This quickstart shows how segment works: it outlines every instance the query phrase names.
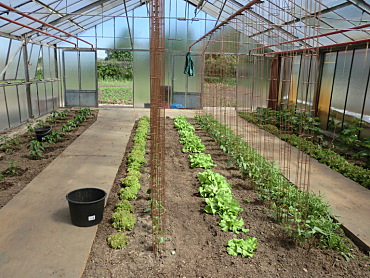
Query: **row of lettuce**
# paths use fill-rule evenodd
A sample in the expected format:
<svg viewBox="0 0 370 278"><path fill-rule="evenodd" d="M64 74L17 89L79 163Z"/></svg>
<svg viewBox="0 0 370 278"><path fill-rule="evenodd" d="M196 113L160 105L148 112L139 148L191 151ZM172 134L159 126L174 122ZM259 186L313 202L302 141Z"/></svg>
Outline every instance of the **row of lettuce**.
<svg viewBox="0 0 370 278"><path fill-rule="evenodd" d="M212 138L217 142L221 150L228 154L233 163L239 168L242 174L250 178L254 185L260 197L271 205L272 213L282 224L291 237L298 241L320 246L322 248L329 248L339 251L348 261L351 256L352 258L350 245L346 240L341 229L341 224L335 221L331 215L329 205L323 201L321 197L313 193L301 190L284 177L280 170L251 147L238 136L226 125L219 123L212 115L202 115L196 117L196 121L207 133Z"/></svg>
<svg viewBox="0 0 370 278"><path fill-rule="evenodd" d="M109 236L107 239L108 245L115 249L120 249L126 246L129 240L127 232L133 230L136 220L134 213L135 208L131 202L137 199L137 195L141 187L140 181L142 168L146 161L145 157L146 149L146 142L149 129L149 117L145 116L139 119L133 141L133 147L127 159L127 172L125 177L121 181L121 188L119 193L120 197L120 201L115 205L115 209L112 215L112 225L117 231Z"/></svg>
<svg viewBox="0 0 370 278"><path fill-rule="evenodd" d="M232 190L232 185L228 183L224 176L211 170L215 165L210 154L204 154L206 148L200 138L194 134L195 128L187 120L185 116L178 116L174 118L174 124L178 131L181 137L180 141L183 145L182 151L189 154L190 168L203 168L207 170L198 173L197 177L200 184L199 191L200 196L204 198L206 205L204 211L207 213L219 216L219 225L223 231L230 231L236 234L245 233L250 231L244 228L244 220L239 215L243 210L240 206L239 202L233 197ZM234 238L229 240L227 250L228 254L235 256L239 254L243 257L252 257L258 244L257 238L253 237L246 237L246 239L240 239Z"/></svg>

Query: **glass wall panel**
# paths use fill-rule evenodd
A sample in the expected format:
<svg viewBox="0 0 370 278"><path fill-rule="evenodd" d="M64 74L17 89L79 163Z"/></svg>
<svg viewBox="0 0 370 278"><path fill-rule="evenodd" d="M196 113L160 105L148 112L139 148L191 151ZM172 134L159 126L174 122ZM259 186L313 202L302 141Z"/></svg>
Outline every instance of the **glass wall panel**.
<svg viewBox="0 0 370 278"><path fill-rule="evenodd" d="M56 71L55 58L56 60L55 54L55 50L53 48L49 48L50 60L50 76L51 78L55 78L57 77L56 75Z"/></svg>
<svg viewBox="0 0 370 278"><path fill-rule="evenodd" d="M149 52L135 51L133 54L133 63L134 69L132 70L138 74L134 74L134 107L143 107L145 103L150 103L150 67L148 66L150 63L150 59Z"/></svg>
<svg viewBox="0 0 370 278"><path fill-rule="evenodd" d="M366 98L364 108L363 117L362 119L364 123L363 127L365 128L361 131L361 138L370 137L370 86L369 82L370 82L368 79L368 85L366 94Z"/></svg>
<svg viewBox="0 0 370 278"><path fill-rule="evenodd" d="M367 84L367 80L369 75L370 61L370 57L368 57L367 49L360 49L356 50L353 59L352 69L349 86L344 120L348 122L353 120L353 118L361 119L364 99L365 99L365 93Z"/></svg>
<svg viewBox="0 0 370 278"><path fill-rule="evenodd" d="M0 43L2 50L1 50L2 52L0 56L0 73L3 70L6 64L6 60L8 52L9 47L10 39L2 37L0 37ZM3 80L3 76L0 76L0 80Z"/></svg>
<svg viewBox="0 0 370 278"><path fill-rule="evenodd" d="M309 81L310 77L311 61L311 56L303 55L302 57L300 74L299 79L298 87L297 100L297 107L300 108L304 109L309 103L308 93L309 91Z"/></svg>
<svg viewBox="0 0 370 278"><path fill-rule="evenodd" d="M24 85L19 85L18 87L17 85L18 91L19 103L21 118L21 122L26 121L28 118L29 120L28 106L27 101L26 90L26 86Z"/></svg>
<svg viewBox="0 0 370 278"><path fill-rule="evenodd" d="M0 131L5 130L3 129L9 128L8 118L6 105L4 91L4 87L0 87Z"/></svg>
<svg viewBox="0 0 370 278"><path fill-rule="evenodd" d="M20 52L17 52L18 49L21 44L21 42L16 40L12 40L11 42L11 46L8 61L12 58L15 53L16 53L18 53L16 55L13 60L10 64L5 74L5 80L9 80L14 79L16 78L16 74L17 72Z"/></svg>
<svg viewBox="0 0 370 278"><path fill-rule="evenodd" d="M58 108L60 107L59 102L59 81L56 81L52 83L53 85L53 92L54 108Z"/></svg>
<svg viewBox="0 0 370 278"><path fill-rule="evenodd" d="M343 51L338 53L335 75L335 79L334 79L332 96L330 108L329 121L329 129L337 132L341 129L344 113L348 85L351 66L352 57L353 51Z"/></svg>
<svg viewBox="0 0 370 278"><path fill-rule="evenodd" d="M19 61L17 70L17 74L16 79L19 80L24 80L25 78L25 68L24 68L23 47L20 53Z"/></svg>
<svg viewBox="0 0 370 278"><path fill-rule="evenodd" d="M318 105L318 117L319 115L321 125L319 126L323 129L327 128L329 114L329 110L332 90L336 58L338 53L326 53L325 55L321 82L320 93Z"/></svg>
<svg viewBox="0 0 370 278"><path fill-rule="evenodd" d="M297 96L298 84L299 77L301 64L301 56L299 55L293 57L293 61L292 70L290 87L289 96L289 102L295 104L297 100Z"/></svg>
<svg viewBox="0 0 370 278"><path fill-rule="evenodd" d="M36 71L37 67L39 54L41 46L40 45L32 44L28 44L28 50L29 60L28 58L29 64L29 75L30 79L34 79L36 75Z"/></svg>
<svg viewBox="0 0 370 278"><path fill-rule="evenodd" d="M96 55L95 51L93 52L86 52L82 51L80 53L81 75L81 90L96 90L96 60L95 62Z"/></svg>
<svg viewBox="0 0 370 278"><path fill-rule="evenodd" d="M46 98L45 83L39 83L37 84L38 90L39 105L40 115L43 115L47 113L47 102Z"/></svg>
<svg viewBox="0 0 370 278"><path fill-rule="evenodd" d="M281 59L280 79L280 83L279 90L280 90L279 97L279 104L280 104L282 108L286 108L287 105L289 101L289 90L291 85L292 79L291 81L292 62L292 58L290 57L285 57Z"/></svg>
<svg viewBox="0 0 370 278"><path fill-rule="evenodd" d="M10 126L12 127L17 125L20 123L20 119L19 106L17 92L17 87L15 86L6 86L8 87L4 87L6 96L8 111Z"/></svg>
<svg viewBox="0 0 370 278"><path fill-rule="evenodd" d="M65 86L65 90L79 90L79 81L78 66L79 68L78 59L79 61L78 52L76 51L65 51L64 54L64 58L65 64L64 62L65 73L64 71L66 83Z"/></svg>
<svg viewBox="0 0 370 278"><path fill-rule="evenodd" d="M52 86L52 82L48 82L46 83L45 84L46 93L47 101L47 112L49 112L53 110L54 109L53 102L54 104L53 95Z"/></svg>
<svg viewBox="0 0 370 278"><path fill-rule="evenodd" d="M44 78L51 78L50 60L49 47L43 46L42 49L43 64L44 70Z"/></svg>
<svg viewBox="0 0 370 278"><path fill-rule="evenodd" d="M30 85L31 93L31 98L32 110L33 116L37 117L38 116L40 115L39 109L39 105L37 88L37 84L32 84Z"/></svg>

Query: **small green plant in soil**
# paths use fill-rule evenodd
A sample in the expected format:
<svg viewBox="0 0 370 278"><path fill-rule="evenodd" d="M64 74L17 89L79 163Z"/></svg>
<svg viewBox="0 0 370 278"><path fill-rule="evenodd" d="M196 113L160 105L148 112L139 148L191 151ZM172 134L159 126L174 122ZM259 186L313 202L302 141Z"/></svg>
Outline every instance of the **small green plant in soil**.
<svg viewBox="0 0 370 278"><path fill-rule="evenodd" d="M119 202L115 205L115 212L124 211L131 213L135 212L133 211L135 210L133 205L127 200L123 200Z"/></svg>
<svg viewBox="0 0 370 278"><path fill-rule="evenodd" d="M126 234L122 232L118 232L109 236L107 239L108 244L111 248L116 249L121 249L125 247L128 244L129 240Z"/></svg>
<svg viewBox="0 0 370 278"><path fill-rule="evenodd" d="M119 211L112 214L112 226L119 231L126 231L131 230L133 229L136 222L136 218L135 215L132 214L127 212L128 211Z"/></svg>
<svg viewBox="0 0 370 278"><path fill-rule="evenodd" d="M213 162L212 158L210 154L198 153L194 153L196 154L189 154L188 156L190 163L190 167L193 168L201 168L208 169L212 168L216 166Z"/></svg>
<svg viewBox="0 0 370 278"><path fill-rule="evenodd" d="M36 159L43 158L44 156L43 152L46 150L44 148L42 142L40 142L36 140L32 140L28 146L26 147L30 150L31 158Z"/></svg>
<svg viewBox="0 0 370 278"><path fill-rule="evenodd" d="M255 249L256 249L258 245L258 240L254 237L247 237L245 240L241 239L232 239L228 241L228 245L227 250L228 254L233 255L231 256L236 256L240 254L243 257L253 257Z"/></svg>
<svg viewBox="0 0 370 278"><path fill-rule="evenodd" d="M18 171L16 170L20 167L19 166L15 161L9 161L11 162L6 162L9 166L4 170L6 171L4 171L6 175L12 175L10 176L18 175Z"/></svg>

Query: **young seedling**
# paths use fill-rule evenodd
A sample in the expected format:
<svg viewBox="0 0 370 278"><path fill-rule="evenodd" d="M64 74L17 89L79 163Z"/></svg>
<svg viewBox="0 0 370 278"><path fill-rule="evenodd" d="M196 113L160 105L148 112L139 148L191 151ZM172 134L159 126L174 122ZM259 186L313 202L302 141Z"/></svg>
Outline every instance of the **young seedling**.
<svg viewBox="0 0 370 278"><path fill-rule="evenodd" d="M31 154L31 157L34 159L42 158L44 157L43 153L45 150L43 146L42 142L40 142L36 140L32 140L28 146L26 147L30 150Z"/></svg>
<svg viewBox="0 0 370 278"><path fill-rule="evenodd" d="M17 168L19 168L19 164L18 166L15 161L10 161L12 162L5 162L10 165L5 169L5 174L15 176L13 175L18 175Z"/></svg>

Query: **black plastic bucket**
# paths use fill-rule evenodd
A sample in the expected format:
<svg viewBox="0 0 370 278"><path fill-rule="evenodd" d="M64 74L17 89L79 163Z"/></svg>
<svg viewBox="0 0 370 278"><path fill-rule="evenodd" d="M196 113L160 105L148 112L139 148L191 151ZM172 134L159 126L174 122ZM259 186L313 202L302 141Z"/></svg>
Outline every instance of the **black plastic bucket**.
<svg viewBox="0 0 370 278"><path fill-rule="evenodd" d="M50 126L44 126L46 127L36 128L34 130L36 135L36 139L41 142L45 136L50 135L52 131L52 127Z"/></svg>
<svg viewBox="0 0 370 278"><path fill-rule="evenodd" d="M70 192L66 196L67 202L68 200L71 219L73 224L80 227L86 227L93 226L100 223L103 217L104 206L106 195L106 191L96 188L82 188Z"/></svg>

